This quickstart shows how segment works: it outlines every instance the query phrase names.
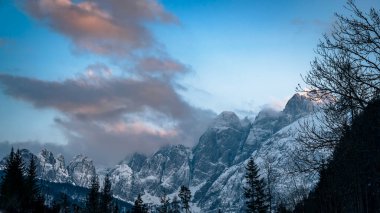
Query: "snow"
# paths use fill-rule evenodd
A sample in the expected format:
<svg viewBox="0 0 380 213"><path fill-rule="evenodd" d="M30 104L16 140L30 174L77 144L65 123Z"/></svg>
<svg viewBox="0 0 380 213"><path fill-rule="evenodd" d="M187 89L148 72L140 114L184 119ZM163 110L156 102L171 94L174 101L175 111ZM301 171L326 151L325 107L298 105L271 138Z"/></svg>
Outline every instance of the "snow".
<svg viewBox="0 0 380 213"><path fill-rule="evenodd" d="M144 203L148 203L156 205L160 205L161 204L160 202L160 198L156 196L152 195L148 192L145 189L144 191L144 195L141 196L142 200L143 198Z"/></svg>

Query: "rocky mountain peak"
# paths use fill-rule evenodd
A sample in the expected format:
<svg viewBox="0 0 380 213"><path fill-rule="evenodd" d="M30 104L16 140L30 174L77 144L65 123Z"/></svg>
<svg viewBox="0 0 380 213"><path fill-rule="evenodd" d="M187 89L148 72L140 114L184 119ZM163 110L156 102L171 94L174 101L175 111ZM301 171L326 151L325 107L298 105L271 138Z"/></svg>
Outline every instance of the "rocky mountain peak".
<svg viewBox="0 0 380 213"><path fill-rule="evenodd" d="M217 128L229 127L231 128L240 129L241 127L241 123L239 117L233 112L229 111L225 111L221 113L215 118L215 119L212 125L212 127Z"/></svg>
<svg viewBox="0 0 380 213"><path fill-rule="evenodd" d="M39 154L39 159L44 162L54 165L55 163L55 159L53 153L47 150L48 149L43 149Z"/></svg>
<svg viewBox="0 0 380 213"><path fill-rule="evenodd" d="M144 163L147 158L146 156L140 153L134 153L127 163L130 168L134 171L140 171L140 170Z"/></svg>
<svg viewBox="0 0 380 213"><path fill-rule="evenodd" d="M257 115L255 119L255 123L256 122L266 119L277 119L281 114L281 112L271 108L265 108L261 110Z"/></svg>
<svg viewBox="0 0 380 213"><path fill-rule="evenodd" d="M93 165L93 161L89 158L85 156L81 155L78 155L70 162L67 168L69 175L71 178L73 183L80 186L89 187L91 182L91 178L95 175L96 175L95 166Z"/></svg>
<svg viewBox="0 0 380 213"><path fill-rule="evenodd" d="M315 104L310 98L307 94L296 93L296 94L292 96L292 97L287 103L283 111L286 115L287 114L297 117L307 114L311 113L313 110L315 106Z"/></svg>

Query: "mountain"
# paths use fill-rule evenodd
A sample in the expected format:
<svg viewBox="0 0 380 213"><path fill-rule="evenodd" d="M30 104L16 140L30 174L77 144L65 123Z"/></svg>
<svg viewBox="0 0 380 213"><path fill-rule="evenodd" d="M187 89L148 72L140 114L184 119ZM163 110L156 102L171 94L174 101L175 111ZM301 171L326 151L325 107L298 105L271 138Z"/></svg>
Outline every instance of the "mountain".
<svg viewBox="0 0 380 213"><path fill-rule="evenodd" d="M93 165L93 161L87 157L82 155L77 155L79 156L74 157L67 167L67 171L70 177L70 181L76 185L84 187L88 187L90 186L92 177L97 174L96 173L95 166Z"/></svg>
<svg viewBox="0 0 380 213"><path fill-rule="evenodd" d="M306 192L316 183L317 177L313 174L303 174L291 175L292 168L291 153L296 147L295 139L299 123L304 119L312 119L313 115L313 111L316 105L307 95L295 94L287 103L283 111L276 111L272 109L264 109L258 114L253 122L248 126L249 130L245 129L238 134L242 139L240 142L232 140L227 140L240 147L233 157L233 162L226 168L221 173L215 172L214 177L207 179L205 186L200 188L195 194L194 200L201 209L216 212L218 208L224 209L225 212L233 212L242 211L241 207L244 206L243 189L243 183L245 171L245 166L249 157L253 157L258 164L263 177L266 177L269 172L270 181L274 202L279 201L290 204L295 200L300 200L294 194L300 194L299 191ZM231 153L230 149L218 150L218 152ZM212 139L205 143L213 144ZM200 165L194 165L196 168ZM231 136L235 134L228 134Z"/></svg>
<svg viewBox="0 0 380 213"><path fill-rule="evenodd" d="M171 198L177 193L180 185L190 186L193 196L193 204L204 212L214 212L221 208L226 212L233 212L240 211L244 203L243 196L243 183L246 162L249 157L255 157L265 178L269 172L273 192L274 202L285 200L290 205L300 198L295 195L303 196L300 192L307 192L315 184L318 177L313 174L302 174L292 175L290 171L292 167L290 152L296 148L295 137L300 120L313 118L313 111L316 105L306 94L295 94L287 103L283 111L276 111L272 109L263 109L252 122L241 120L232 112L222 112L201 136L197 145L190 149L180 145L164 147L151 156L146 156L139 154L133 155L128 161L124 160L118 165L110 170L115 193L122 198L131 201L140 193L144 192L143 199L147 202L159 204L159 197L166 193Z"/></svg>
<svg viewBox="0 0 380 213"><path fill-rule="evenodd" d="M44 149L39 153L35 155L25 148L20 150L23 161L25 165L29 165L31 159L33 156L36 160L37 168L37 173L38 177L42 179L50 182L59 183L69 183L78 186L85 187L89 187L91 178L96 174L95 167L93 164L92 160L87 157L80 155L75 157L69 163L67 167L64 158L60 153L56 158L51 151ZM5 157L0 163L0 170L4 169L5 163L8 157Z"/></svg>
<svg viewBox="0 0 380 213"><path fill-rule="evenodd" d="M170 193L178 189L182 185L188 185L190 171L189 166L189 162L191 152L190 149L182 145L165 146L148 158L140 154L136 154L128 161L123 161L109 170L114 193L121 198L132 201L136 198L139 193L143 192L146 199L150 197L157 197L157 199L165 193Z"/></svg>
<svg viewBox="0 0 380 213"><path fill-rule="evenodd" d="M161 195L166 194L172 199L178 192L181 185L189 186L193 196L192 202L193 212L216 212L219 208L226 212L239 212L244 205L243 192L243 186L246 162L252 156L259 166L263 177L265 177L270 186L273 202L283 202L290 206L294 204L315 185L319 177L314 174L293 174L292 151L298 147L295 139L300 122L314 117L314 110L319 105L306 94L295 94L287 103L283 111L278 111L267 108L259 112L253 122L246 119L241 120L234 112L223 112L217 116L200 138L198 143L192 149L181 145L171 145L163 147L155 153L149 156L136 153L98 175L102 176L109 172L114 195L126 201L133 202L139 193L143 194L142 198L148 203L159 204ZM38 162L38 173L41 178L50 182L63 183L68 183L78 186L88 187L91 178L96 172L93 162L85 156L78 155L66 165L62 155L54 157L52 153L43 149L37 156ZM22 150L23 158L30 159L31 153L26 150ZM0 168L4 164L4 159L0 164Z"/></svg>

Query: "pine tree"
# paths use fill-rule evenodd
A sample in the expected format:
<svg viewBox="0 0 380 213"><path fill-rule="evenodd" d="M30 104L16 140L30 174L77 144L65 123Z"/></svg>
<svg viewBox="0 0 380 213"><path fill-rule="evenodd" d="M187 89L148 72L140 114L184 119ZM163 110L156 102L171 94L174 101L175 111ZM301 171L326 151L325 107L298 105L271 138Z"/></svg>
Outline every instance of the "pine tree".
<svg viewBox="0 0 380 213"><path fill-rule="evenodd" d="M20 212L24 203L25 203L23 195L24 185L23 169L23 165L20 151L18 149L15 154L12 147L11 152L7 160L4 172L5 173L2 179L1 187L0 192L0 209L4 209L10 212Z"/></svg>
<svg viewBox="0 0 380 213"><path fill-rule="evenodd" d="M244 187L244 194L246 201L246 211L250 213L252 212L255 213L263 213L267 212L268 208L267 200L267 196L264 189L265 189L265 185L264 180L260 178L258 166L257 166L252 158L251 157L248 161L246 168L246 172L245 176L246 182L246 187Z"/></svg>
<svg viewBox="0 0 380 213"><path fill-rule="evenodd" d="M174 197L172 201L170 207L171 205L171 208L169 212L172 213L180 213L180 203L177 196L174 196Z"/></svg>
<svg viewBox="0 0 380 213"><path fill-rule="evenodd" d="M111 182L109 178L109 174L108 173L105 177L103 187L101 194L100 203L100 208L102 212L111 212L112 208L112 199L113 199L112 195L111 186Z"/></svg>
<svg viewBox="0 0 380 213"><path fill-rule="evenodd" d="M134 205L132 209L132 213L147 213L148 211L146 205L144 204L140 194L139 194L137 198L134 203Z"/></svg>
<svg viewBox="0 0 380 213"><path fill-rule="evenodd" d="M161 213L168 213L170 209L169 206L170 208L170 199L166 196L165 192L163 196L162 196L160 200L161 204L162 205L158 208L158 212Z"/></svg>
<svg viewBox="0 0 380 213"><path fill-rule="evenodd" d="M86 204L86 211L90 213L94 213L99 212L99 186L98 177L95 175L94 175L91 180L91 187L89 193L87 197Z"/></svg>
<svg viewBox="0 0 380 213"><path fill-rule="evenodd" d="M36 171L37 167L35 158L36 157L32 156L28 167L26 173L26 177L24 191L24 201L25 201L24 205L24 209L28 210L32 209L36 209L41 207L41 202L43 206L44 200L42 194L41 196L40 188L37 182L37 175Z"/></svg>
<svg viewBox="0 0 380 213"><path fill-rule="evenodd" d="M190 212L190 207L189 203L191 199L191 192L187 187L182 185L180 189L179 196L181 200L183 210L184 208L185 210L186 213Z"/></svg>

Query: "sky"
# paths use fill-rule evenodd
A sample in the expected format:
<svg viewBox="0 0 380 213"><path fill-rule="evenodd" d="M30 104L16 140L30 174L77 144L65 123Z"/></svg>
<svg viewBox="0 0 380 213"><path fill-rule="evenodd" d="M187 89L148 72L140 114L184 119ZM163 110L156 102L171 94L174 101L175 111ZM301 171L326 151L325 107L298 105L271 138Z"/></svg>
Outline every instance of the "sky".
<svg viewBox="0 0 380 213"><path fill-rule="evenodd" d="M301 76L310 69L310 62L315 56L314 50L323 34L331 31L335 18L333 13L350 14L344 8L345 0L272 0L268 1L248 0L87 0L0 0L0 124L0 155L7 153L10 147L27 148L37 151L44 147L64 154L69 157L82 153L91 157L99 164L112 164L135 152L150 154L166 144L182 144L192 147L215 116L223 111L234 111L241 117L255 115L261 108L270 107L281 110L302 80ZM357 1L359 8L366 12L371 6L379 8L379 2L374 0Z"/></svg>

